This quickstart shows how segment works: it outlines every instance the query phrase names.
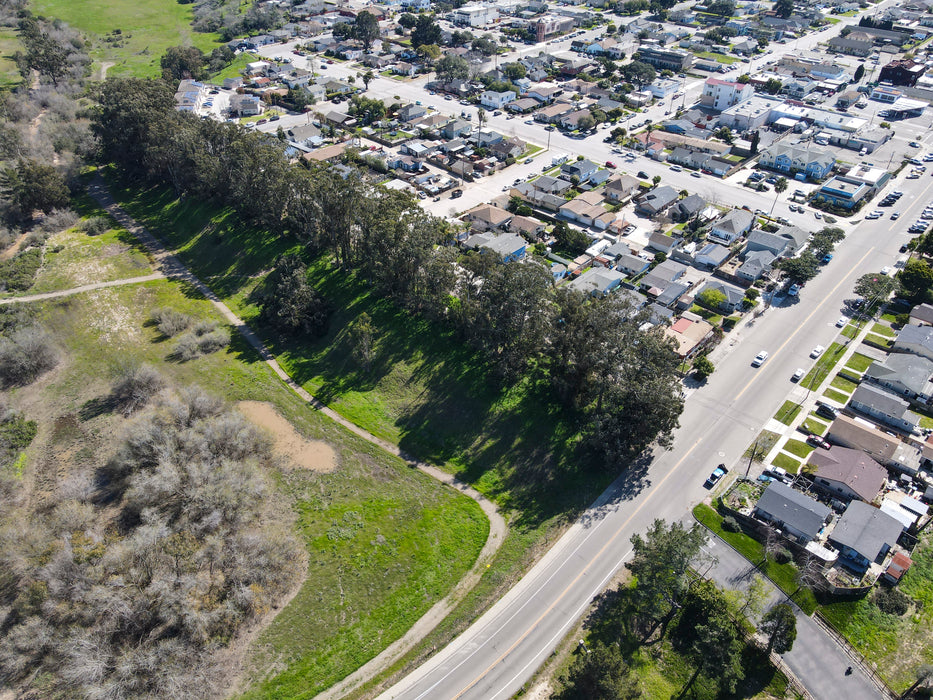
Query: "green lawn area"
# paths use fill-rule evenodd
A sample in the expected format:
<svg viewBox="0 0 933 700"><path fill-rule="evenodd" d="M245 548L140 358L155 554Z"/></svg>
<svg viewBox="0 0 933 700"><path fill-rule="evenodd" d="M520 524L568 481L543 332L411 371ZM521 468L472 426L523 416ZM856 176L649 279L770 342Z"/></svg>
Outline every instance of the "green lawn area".
<svg viewBox="0 0 933 700"><path fill-rule="evenodd" d="M330 474L283 467L270 474L270 486L282 492L296 532L306 544L309 560L307 577L297 596L282 610L256 643L259 651L251 665L257 675L273 667L286 675L268 680L268 687L280 689L284 698L329 686L403 634L434 602L446 595L473 563L488 533L488 522L476 503L354 435L314 410L287 388L234 331L229 348L185 363L168 360L174 346L149 321L154 309L168 307L200 319L226 324L211 304L182 284L165 280L101 290L35 305L39 318L53 335L66 360L49 376L50 386L38 387L43 403L39 438L66 420L75 423L81 450L56 450L55 473L66 474L70 462L101 461L110 457L113 437L121 435L127 421L106 402L115 368L131 363L149 363L176 387L196 384L229 402L249 400L270 402L304 437L325 441L334 449L338 467ZM44 468L41 459L26 470ZM30 387L13 395L18 401Z"/></svg>
<svg viewBox="0 0 933 700"><path fill-rule="evenodd" d="M933 428L933 417L926 415L922 413L917 413L920 417L920 426L924 428Z"/></svg>
<svg viewBox="0 0 933 700"><path fill-rule="evenodd" d="M844 368L850 369L859 374L863 374L874 361L871 357L855 352L849 359Z"/></svg>
<svg viewBox="0 0 933 700"><path fill-rule="evenodd" d="M790 425L796 418L800 411L800 405L792 401L786 400L778 411L774 416L775 419L786 425Z"/></svg>
<svg viewBox="0 0 933 700"><path fill-rule="evenodd" d="M21 50L22 46L14 28L10 27L0 27L0 89L13 88L21 82L21 77L18 69L12 57L15 52Z"/></svg>
<svg viewBox="0 0 933 700"><path fill-rule="evenodd" d="M740 59L736 57L714 52L698 52L696 55L701 58L711 59L724 64L732 64L738 62Z"/></svg>
<svg viewBox="0 0 933 700"><path fill-rule="evenodd" d="M785 469L788 473L795 474L798 472L801 462L783 453L778 453L772 461L772 465Z"/></svg>
<svg viewBox="0 0 933 700"><path fill-rule="evenodd" d="M822 420L817 418L815 414L810 414L803 423L804 427L811 432L823 436L828 429L829 425Z"/></svg>
<svg viewBox="0 0 933 700"><path fill-rule="evenodd" d="M876 323L872 327L870 332L872 333L890 338L896 338L897 332L892 329L889 325L881 323Z"/></svg>
<svg viewBox="0 0 933 700"><path fill-rule="evenodd" d="M825 391L824 394L825 397L842 404L846 404L849 398L849 394L843 393L830 388Z"/></svg>
<svg viewBox="0 0 933 700"><path fill-rule="evenodd" d="M903 618L884 613L868 598L852 601L828 603L821 606L820 613L857 648L895 691L902 692L914 681L917 668L924 663L933 663L933 548L928 534L911 555L913 565L903 578L898 588L915 602Z"/></svg>
<svg viewBox="0 0 933 700"><path fill-rule="evenodd" d="M869 332L864 338L863 342L869 342L883 349L890 349L893 345L893 340L887 337Z"/></svg>
<svg viewBox="0 0 933 700"><path fill-rule="evenodd" d="M242 52L236 56L230 64L218 72L210 76L213 82L220 83L227 78L241 77L248 63L259 60L258 55L247 52Z"/></svg>
<svg viewBox="0 0 933 700"><path fill-rule="evenodd" d="M695 518L729 544L747 559L758 567L760 572L769 578L808 614L812 614L816 607L816 601L810 589L799 589L795 581L796 567L793 563L779 564L765 558L764 546L755 539L742 531L735 533L722 530L722 516L711 507L705 504L699 504L692 509Z"/></svg>
<svg viewBox="0 0 933 700"><path fill-rule="evenodd" d="M845 337L850 339L854 339L857 335L859 330L857 324L849 322L840 332L840 334Z"/></svg>
<svg viewBox="0 0 933 700"><path fill-rule="evenodd" d="M746 450L743 456L746 458L752 457L751 453L756 442L759 450L766 455L774 446L781 437L779 434L768 430L764 430L760 432L756 439Z"/></svg>
<svg viewBox="0 0 933 700"><path fill-rule="evenodd" d="M782 448L785 451L805 459L815 448L803 441L789 438Z"/></svg>
<svg viewBox="0 0 933 700"><path fill-rule="evenodd" d="M159 61L166 48L179 45L193 45L208 53L220 43L217 34L196 33L191 29L192 5L180 3L174 0L42 0L32 0L29 7L34 13L57 18L85 33L90 44L89 51L98 69L101 62L115 63L108 71L108 75L131 75L141 77L154 77L160 73ZM120 35L111 34L120 29Z"/></svg>
<svg viewBox="0 0 933 700"><path fill-rule="evenodd" d="M834 342L824 352L813 367L801 381L800 385L812 390L817 388L831 371L844 353L846 348L841 344Z"/></svg>
<svg viewBox="0 0 933 700"><path fill-rule="evenodd" d="M831 383L831 386L850 395L858 386L856 383L837 374L833 379Z"/></svg>

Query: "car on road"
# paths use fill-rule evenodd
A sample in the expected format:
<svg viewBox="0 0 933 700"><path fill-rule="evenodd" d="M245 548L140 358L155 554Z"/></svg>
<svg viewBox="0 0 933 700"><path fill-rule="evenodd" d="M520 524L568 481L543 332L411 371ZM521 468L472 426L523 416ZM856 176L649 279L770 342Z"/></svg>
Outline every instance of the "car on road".
<svg viewBox="0 0 933 700"><path fill-rule="evenodd" d="M816 345L813 349L810 354L810 358L818 358L824 352L825 348L821 345Z"/></svg>
<svg viewBox="0 0 933 700"><path fill-rule="evenodd" d="M463 194L463 190L461 189L455 189L451 194L451 199L458 198L462 196Z"/></svg>
<svg viewBox="0 0 933 700"><path fill-rule="evenodd" d="M529 157L524 160L524 164L531 164L533 161L533 159Z"/></svg>
<svg viewBox="0 0 933 700"><path fill-rule="evenodd" d="M605 163L605 167L610 169L614 169L617 167L615 163L611 161L606 161Z"/></svg>
<svg viewBox="0 0 933 700"><path fill-rule="evenodd" d="M892 268L888 266L885 266L881 268L881 274L889 277L892 271Z"/></svg>
<svg viewBox="0 0 933 700"><path fill-rule="evenodd" d="M890 218L891 220L895 220L899 218L900 216L900 211L896 211L891 214Z"/></svg>
<svg viewBox="0 0 933 700"><path fill-rule="evenodd" d="M823 218L821 212L817 211L813 213L816 219L821 219Z"/></svg>
<svg viewBox="0 0 933 700"><path fill-rule="evenodd" d="M822 257L820 262L823 264L828 264L833 258L833 254L831 253L827 253Z"/></svg>
<svg viewBox="0 0 933 700"><path fill-rule="evenodd" d="M865 218L867 220L875 220L880 218L884 213L877 210L875 210L868 214Z"/></svg>
<svg viewBox="0 0 933 700"><path fill-rule="evenodd" d="M788 294L795 297L798 296L800 288L798 284L791 284L788 290Z"/></svg>
<svg viewBox="0 0 933 700"><path fill-rule="evenodd" d="M831 444L822 437L816 434L812 434L806 438L806 442L815 447L823 448L827 450L831 448Z"/></svg>
<svg viewBox="0 0 933 700"><path fill-rule="evenodd" d="M797 368L793 374L791 378L791 382L799 382L802 377L803 377L805 372L803 368Z"/></svg>
<svg viewBox="0 0 933 700"><path fill-rule="evenodd" d="M678 165L673 165L669 167L672 172L682 172L682 167Z"/></svg>
<svg viewBox="0 0 933 700"><path fill-rule="evenodd" d="M909 144L910 147L915 148L920 148L921 146L920 142L912 141Z"/></svg>
<svg viewBox="0 0 933 700"><path fill-rule="evenodd" d="M904 253L908 252L909 249L907 244L902 244L899 249L899 253Z"/></svg>
<svg viewBox="0 0 933 700"><path fill-rule="evenodd" d="M756 355L751 364L754 367L759 367L767 360L769 356L768 352L763 350Z"/></svg>
<svg viewBox="0 0 933 700"><path fill-rule="evenodd" d="M650 176L644 171L638 171L637 176L637 177L645 179L648 179Z"/></svg>
<svg viewBox="0 0 933 700"><path fill-rule="evenodd" d="M728 471L724 464L719 464L707 478L705 484L704 484L706 488L711 488L723 478Z"/></svg>
<svg viewBox="0 0 933 700"><path fill-rule="evenodd" d="M692 171L690 174L691 176L696 178L700 178L701 176L700 172L696 171Z"/></svg>
<svg viewBox="0 0 933 700"><path fill-rule="evenodd" d="M835 326L841 328L845 326L848 322L848 321L847 317L843 316L842 316L837 319Z"/></svg>
<svg viewBox="0 0 933 700"><path fill-rule="evenodd" d="M534 120L529 119L524 121L524 124L528 125L532 125L534 124Z"/></svg>
<svg viewBox="0 0 933 700"><path fill-rule="evenodd" d="M816 413L819 415L829 419L835 419L838 415L838 410L830 405L823 403L819 403L816 409Z"/></svg>

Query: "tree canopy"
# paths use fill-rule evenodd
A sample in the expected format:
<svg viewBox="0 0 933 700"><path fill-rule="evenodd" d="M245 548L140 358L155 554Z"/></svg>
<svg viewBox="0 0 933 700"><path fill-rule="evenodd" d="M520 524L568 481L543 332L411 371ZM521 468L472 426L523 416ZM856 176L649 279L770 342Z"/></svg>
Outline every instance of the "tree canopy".
<svg viewBox="0 0 933 700"><path fill-rule="evenodd" d="M877 298L882 300L888 297L898 287L897 280L879 272L877 273L869 273L861 276L857 281L854 287L855 294L867 299L873 299Z"/></svg>
<svg viewBox="0 0 933 700"><path fill-rule="evenodd" d="M796 625L796 618L793 610L787 603L781 603L772 607L764 616L760 627L761 631L768 636L767 652L773 651L779 654L784 654L792 649L797 634Z"/></svg>
<svg viewBox="0 0 933 700"><path fill-rule="evenodd" d="M413 48L418 48L419 46L432 44L436 45L440 43L442 35L441 28L431 16L427 15L419 15L416 20L411 32L411 43Z"/></svg>

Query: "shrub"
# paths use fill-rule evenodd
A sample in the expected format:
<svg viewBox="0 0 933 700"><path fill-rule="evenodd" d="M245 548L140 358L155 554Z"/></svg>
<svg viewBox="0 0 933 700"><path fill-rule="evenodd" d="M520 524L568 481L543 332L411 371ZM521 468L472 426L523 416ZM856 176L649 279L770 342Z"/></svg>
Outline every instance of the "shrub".
<svg viewBox="0 0 933 700"><path fill-rule="evenodd" d="M0 287L13 291L26 291L34 284L36 274L41 264L41 250L38 246L19 251L11 258L0 263ZM30 238L38 234L30 234ZM27 247L29 244L29 239L27 239Z"/></svg>
<svg viewBox="0 0 933 700"><path fill-rule="evenodd" d="M792 555L787 549L782 547L776 550L773 555L773 559L776 563L781 564L786 564L792 562Z"/></svg>
<svg viewBox="0 0 933 700"><path fill-rule="evenodd" d="M166 382L156 369L147 364L125 367L121 372L114 384L111 394L118 407L125 415L129 415L145 405L151 398L166 386Z"/></svg>
<svg viewBox="0 0 933 700"><path fill-rule="evenodd" d="M42 218L38 224L37 229L47 234L69 229L77 223L79 219L78 215L70 209L56 209Z"/></svg>
<svg viewBox="0 0 933 700"><path fill-rule="evenodd" d="M876 606L884 613L900 617L907 613L910 605L911 599L905 594L894 588L879 588L874 596L873 601Z"/></svg>
<svg viewBox="0 0 933 700"><path fill-rule="evenodd" d="M167 337L173 337L185 330L190 326L192 319L188 316L171 308L159 308L153 313L152 320L157 326L160 332Z"/></svg>
<svg viewBox="0 0 933 700"><path fill-rule="evenodd" d="M81 228L87 235L94 236L102 234L111 228L111 223L108 217L96 216L87 219L81 224Z"/></svg>
<svg viewBox="0 0 933 700"><path fill-rule="evenodd" d="M0 339L0 382L6 386L22 386L30 383L43 373L55 367L59 358L51 337L45 330L37 326L31 326L14 331L9 337Z"/></svg>
<svg viewBox="0 0 933 700"><path fill-rule="evenodd" d="M230 342L230 334L226 329L220 328L215 322L203 321L195 325L193 329L181 336L176 345L174 353L177 359L188 361L205 354L209 354L228 346Z"/></svg>
<svg viewBox="0 0 933 700"><path fill-rule="evenodd" d="M738 522L733 516L728 516L723 519L722 524L723 530L730 532L739 532L741 528Z"/></svg>

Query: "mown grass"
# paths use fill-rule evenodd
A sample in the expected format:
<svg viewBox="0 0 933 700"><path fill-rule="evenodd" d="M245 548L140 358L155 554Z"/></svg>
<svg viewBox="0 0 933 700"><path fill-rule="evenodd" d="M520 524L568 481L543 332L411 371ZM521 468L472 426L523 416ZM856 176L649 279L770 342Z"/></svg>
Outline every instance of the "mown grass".
<svg viewBox="0 0 933 700"><path fill-rule="evenodd" d="M859 329L857 325L852 323L848 323L840 332L841 335L845 337L850 339L854 339L858 334Z"/></svg>
<svg viewBox="0 0 933 700"><path fill-rule="evenodd" d="M871 357L855 352L849 359L844 367L860 374L863 374L870 366L874 361Z"/></svg>
<svg viewBox="0 0 933 700"><path fill-rule="evenodd" d="M802 441L789 438L781 449L801 458L806 458L816 448Z"/></svg>
<svg viewBox="0 0 933 700"><path fill-rule="evenodd" d="M832 389L827 389L823 395L827 398L837 402L843 405L847 403L849 399L849 395Z"/></svg>
<svg viewBox="0 0 933 700"><path fill-rule="evenodd" d="M258 56L247 52L244 52L237 55L232 62L218 72L211 75L211 79L218 84L227 78L241 77L248 63L258 60Z"/></svg>
<svg viewBox="0 0 933 700"><path fill-rule="evenodd" d="M174 0L42 0L32 0L30 9L37 14L59 19L84 33L91 42L89 53L96 63L109 62L115 63L106 74L117 76L155 77L160 74L159 60L168 47L181 45L193 45L208 53L220 43L217 34L195 33L191 27L193 13L191 4L182 4ZM116 43L104 39L117 38ZM112 34L116 30L120 30L120 34Z"/></svg>
<svg viewBox="0 0 933 700"><path fill-rule="evenodd" d="M817 388L832 370L845 352L845 346L839 343L833 342L824 352L813 367L801 381L800 385L812 390Z"/></svg>
<svg viewBox="0 0 933 700"><path fill-rule="evenodd" d="M800 467L800 461L782 453L778 453L772 461L773 465L784 469L789 473L796 474Z"/></svg>
<svg viewBox="0 0 933 700"><path fill-rule="evenodd" d="M881 323L875 323L872 327L870 332L872 333L890 338L894 338L897 334L889 325Z"/></svg>
<svg viewBox="0 0 933 700"><path fill-rule="evenodd" d="M827 602L820 606L820 613L859 650L893 689L901 693L914 681L916 672L920 665L933 662L933 548L928 533L912 554L913 565L899 584L899 589L913 600L914 604L905 616L899 617L881 612L868 598L851 601Z"/></svg>
<svg viewBox="0 0 933 700"><path fill-rule="evenodd" d="M343 677L404 633L432 604L445 595L473 563L488 533L488 522L476 503L337 426L293 395L235 332L229 348L183 364L169 359L173 346L148 321L155 308L170 307L200 319L224 322L210 304L187 286L165 280L83 294L40 305L40 317L67 354L67 362L44 395L51 404L47 420L54 422L62 415L79 416L81 429L94 437L104 459L112 436L119 433L124 419L109 412L107 400L111 378L119 367L136 361L152 364L176 386L196 384L229 401L250 400L269 401L307 438L326 440L337 452L338 467L332 474L284 470L272 476L293 504L296 530L306 543L309 559L307 578L298 594L260 637L252 668L257 677L272 668L287 675L266 679L267 696L294 697L310 688L321 689ZM42 468L56 470L66 466L51 460ZM82 459L95 458L83 451Z"/></svg>
<svg viewBox="0 0 933 700"><path fill-rule="evenodd" d="M789 400L786 400L774 416L774 419L786 425L791 425L798 415L801 409L799 404Z"/></svg>
<svg viewBox="0 0 933 700"><path fill-rule="evenodd" d="M883 349L888 350L893 346L893 339L884 336L869 332L864 338L862 342L865 343L870 343Z"/></svg>
<svg viewBox="0 0 933 700"><path fill-rule="evenodd" d="M851 394L857 388L858 384L837 374L831 382L831 386L847 394Z"/></svg>
<svg viewBox="0 0 933 700"><path fill-rule="evenodd" d="M759 571L769 578L805 612L810 615L816 610L817 602L811 590L799 588L796 583L796 566L792 563L778 564L765 557L764 545L743 531L737 532L728 532L721 527L723 518L716 510L705 504L699 504L693 508L693 514L699 522L711 530L757 567Z"/></svg>
<svg viewBox="0 0 933 700"><path fill-rule="evenodd" d="M813 433L823 436L829 427L827 423L817 418L816 415L811 413L805 420L802 425L811 433Z"/></svg>

